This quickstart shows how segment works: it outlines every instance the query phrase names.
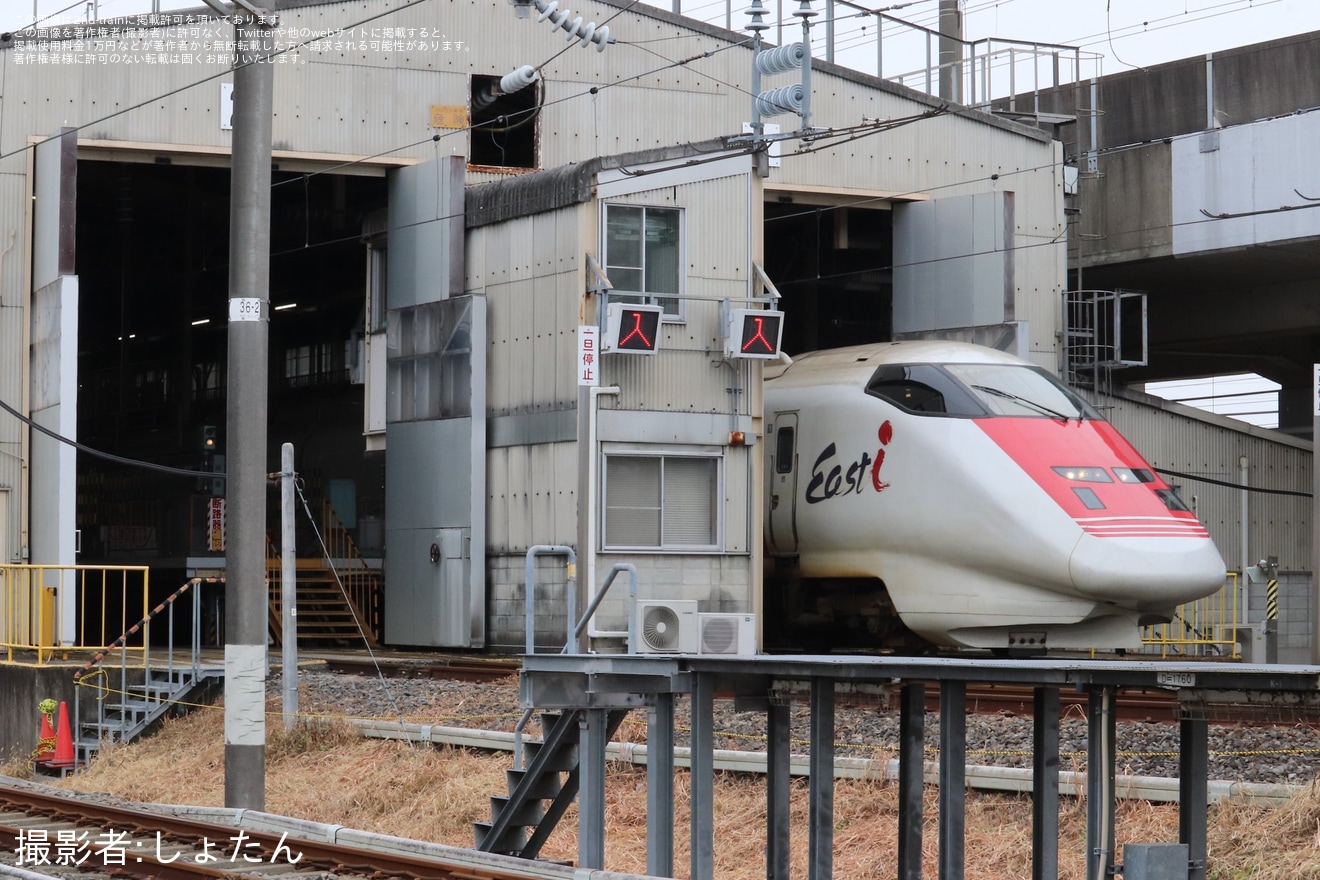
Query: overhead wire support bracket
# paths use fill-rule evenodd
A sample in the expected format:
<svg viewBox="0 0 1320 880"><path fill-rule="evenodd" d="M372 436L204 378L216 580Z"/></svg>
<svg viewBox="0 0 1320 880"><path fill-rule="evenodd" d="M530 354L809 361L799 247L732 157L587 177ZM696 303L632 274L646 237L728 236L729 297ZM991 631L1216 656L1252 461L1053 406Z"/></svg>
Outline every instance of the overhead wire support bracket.
<svg viewBox="0 0 1320 880"><path fill-rule="evenodd" d="M597 294L613 290L613 285L593 255L587 252L586 259L589 277L586 289L589 293Z"/></svg>
<svg viewBox="0 0 1320 880"><path fill-rule="evenodd" d="M772 303L781 299L781 295L772 281L759 263L752 262L752 269L755 281L753 288L754 292L757 284L769 295L758 296L753 293L752 301Z"/></svg>

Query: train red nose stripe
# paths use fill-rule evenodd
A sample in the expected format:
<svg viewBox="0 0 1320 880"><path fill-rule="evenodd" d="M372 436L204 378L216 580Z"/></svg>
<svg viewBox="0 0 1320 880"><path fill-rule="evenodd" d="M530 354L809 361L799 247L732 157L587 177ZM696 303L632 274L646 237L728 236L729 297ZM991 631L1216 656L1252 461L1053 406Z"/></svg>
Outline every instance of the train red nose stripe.
<svg viewBox="0 0 1320 880"><path fill-rule="evenodd" d="M1082 497L1075 491L1082 483L1054 470L1058 466L1107 471L1114 467L1152 470L1139 454L1108 422L1089 420L1064 424L1050 418L997 418L976 420L979 427L1088 534L1100 538L1120 538L1209 539L1209 532L1190 512L1170 510L1155 492L1169 488L1161 479L1151 483L1108 482L1090 481L1083 486L1090 496Z"/></svg>

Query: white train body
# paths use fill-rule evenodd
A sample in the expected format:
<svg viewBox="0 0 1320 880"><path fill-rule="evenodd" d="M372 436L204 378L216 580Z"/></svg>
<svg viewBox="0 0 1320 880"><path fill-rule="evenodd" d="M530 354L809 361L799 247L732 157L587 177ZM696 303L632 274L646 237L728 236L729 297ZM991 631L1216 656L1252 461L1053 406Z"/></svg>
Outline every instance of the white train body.
<svg viewBox="0 0 1320 880"><path fill-rule="evenodd" d="M1205 529L1136 451L1106 420L1043 371L1009 354L951 341L870 344L804 355L765 382L767 474L767 626L780 614L814 621L827 642L860 628L884 642L886 618L896 616L911 633L938 645L1012 650L1136 648L1140 624L1168 620L1177 606L1213 593L1224 583L1225 565Z"/></svg>

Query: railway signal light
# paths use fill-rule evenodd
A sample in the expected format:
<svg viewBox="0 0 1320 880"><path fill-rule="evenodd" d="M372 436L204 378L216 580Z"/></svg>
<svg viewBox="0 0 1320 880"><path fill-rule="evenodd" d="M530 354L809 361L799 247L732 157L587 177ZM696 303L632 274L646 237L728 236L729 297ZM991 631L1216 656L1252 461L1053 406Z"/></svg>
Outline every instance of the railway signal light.
<svg viewBox="0 0 1320 880"><path fill-rule="evenodd" d="M730 313L729 322L725 339L725 356L733 358L774 359L779 355L783 324L783 312L763 309L732 309Z"/></svg>
<svg viewBox="0 0 1320 880"><path fill-rule="evenodd" d="M607 308L606 328L601 351L631 354L654 355L658 349L658 338L663 310L661 306L610 303Z"/></svg>

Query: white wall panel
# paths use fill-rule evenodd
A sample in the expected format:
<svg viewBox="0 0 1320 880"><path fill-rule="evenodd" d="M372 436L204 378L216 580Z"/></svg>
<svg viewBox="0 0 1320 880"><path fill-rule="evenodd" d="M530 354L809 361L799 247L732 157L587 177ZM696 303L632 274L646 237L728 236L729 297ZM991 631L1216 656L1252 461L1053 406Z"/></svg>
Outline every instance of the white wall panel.
<svg viewBox="0 0 1320 880"><path fill-rule="evenodd" d="M1320 210L1283 210L1289 208L1311 208L1318 204L1299 197L1298 192L1313 196L1320 192L1320 165L1313 161L1314 145L1320 138L1320 117L1313 113L1288 116L1214 131L1219 148L1202 152L1202 137L1176 138L1172 145L1174 254L1182 254L1320 235ZM1209 218L1203 213L1239 215L1223 219Z"/></svg>
<svg viewBox="0 0 1320 880"><path fill-rule="evenodd" d="M21 342L28 319L27 296L23 288L24 253L27 242L24 227L24 197L25 179L21 174L0 174L0 400L19 409L23 400L24 363L26 352ZM22 502L26 499L20 489L23 480L24 426L20 421L4 413L0 413L0 487L9 491L0 492L0 504L5 506L4 537L5 548L0 549L0 563L9 563L24 545L19 531L23 528Z"/></svg>

